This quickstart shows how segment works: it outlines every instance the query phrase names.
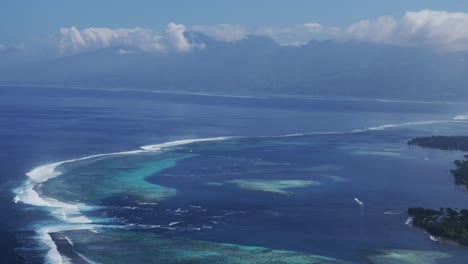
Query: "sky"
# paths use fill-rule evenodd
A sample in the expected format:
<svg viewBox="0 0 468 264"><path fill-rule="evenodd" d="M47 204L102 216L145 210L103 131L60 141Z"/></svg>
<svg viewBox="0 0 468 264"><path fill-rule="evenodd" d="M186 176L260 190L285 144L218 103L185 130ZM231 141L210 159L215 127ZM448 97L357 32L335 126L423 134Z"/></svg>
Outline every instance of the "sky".
<svg viewBox="0 0 468 264"><path fill-rule="evenodd" d="M308 41L312 38L323 39L331 38L354 39L388 44L432 46L449 50L468 49L468 1L462 0L290 0L154 0L125 1L121 0L82 0L78 1L48 0L0 0L0 52L7 50L11 47L36 47L45 43L55 46L61 52L74 52L113 45L126 45L149 51L166 51L171 50L190 51L195 45L182 38L185 31L197 31L223 41L237 41L249 35L267 36L272 38L280 44L299 45ZM202 48L201 44L196 48Z"/></svg>
<svg viewBox="0 0 468 264"><path fill-rule="evenodd" d="M379 16L390 15L396 17L402 17L406 11L418 11L423 9L468 12L468 1L460 0L344 0L198 0L141 0L137 1L111 0L82 0L78 1L46 0L37 1L33 0L0 0L0 43L10 45L23 41L42 37L56 32L59 28L74 26L78 28L98 27L121 28L141 27L159 30L165 28L168 23L172 22L189 25L241 24L251 26L286 26L313 22L329 26L343 27L364 19L371 19Z"/></svg>

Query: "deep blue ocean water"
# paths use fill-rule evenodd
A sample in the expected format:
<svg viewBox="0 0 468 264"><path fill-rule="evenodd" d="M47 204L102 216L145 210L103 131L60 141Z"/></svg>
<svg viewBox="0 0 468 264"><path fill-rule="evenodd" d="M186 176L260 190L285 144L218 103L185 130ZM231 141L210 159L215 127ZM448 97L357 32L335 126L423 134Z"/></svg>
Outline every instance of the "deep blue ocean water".
<svg viewBox="0 0 468 264"><path fill-rule="evenodd" d="M109 156L65 164L60 167L61 175L44 183L42 193L69 203L83 203L100 207L81 213L104 227L98 235L72 232L65 235L75 242L76 251L91 260L107 254L106 262L115 264L114 253L80 242L93 239L95 245L114 243L114 250L138 245L142 251L145 245L127 243L120 232L138 232L142 242L149 234L159 236L152 243L187 239L191 242L178 242L177 248L199 247L198 240L214 243L203 247L216 251L221 243L258 247L317 255L354 263L391 263L387 258L368 258L384 250L405 255L407 263L431 263L433 254L448 254L434 263L461 263L468 258L468 249L430 240L427 234L405 224L407 217L403 210L413 206L465 208L468 194L455 186L449 171L452 161L461 157L463 153L408 147L405 142L414 137L429 135L463 135L467 131L468 121L453 118L468 113L468 104L456 103L407 102L337 98L244 98L219 96L33 87L0 87L0 165L2 222L1 231L2 263L43 263L49 249L35 233L43 227L56 227L66 222L63 218L51 215L49 209L14 201L15 190L28 178L25 173L40 165L97 154L136 150L143 146L185 139L194 139L224 136L241 136L237 138L174 146L162 152ZM265 191L265 182L296 180L307 184L293 188ZM152 193L152 186L162 186L167 198L152 202L160 192Z"/></svg>

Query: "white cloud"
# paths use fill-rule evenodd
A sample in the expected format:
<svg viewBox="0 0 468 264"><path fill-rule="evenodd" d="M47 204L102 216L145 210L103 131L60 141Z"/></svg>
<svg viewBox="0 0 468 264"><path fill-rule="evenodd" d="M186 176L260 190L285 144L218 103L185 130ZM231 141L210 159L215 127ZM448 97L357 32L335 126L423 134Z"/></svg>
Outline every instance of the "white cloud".
<svg viewBox="0 0 468 264"><path fill-rule="evenodd" d="M203 33L209 36L218 41L233 42L241 40L247 38L250 34L250 29L243 25L221 24L220 25L208 26L201 26L203 25L194 26L190 28L191 31Z"/></svg>
<svg viewBox="0 0 468 264"><path fill-rule="evenodd" d="M372 20L362 20L344 29L326 26L316 23L308 23L286 27L250 27L242 25L234 25L226 24L210 26L198 26L190 27L189 30L203 33L220 41L233 42L241 40L251 36L267 36L284 45L299 46L313 39L329 39L354 40L386 44L407 46L428 47L448 51L461 51L468 50L468 13L425 10L415 12L408 12L400 19L389 16L382 16Z"/></svg>
<svg viewBox="0 0 468 264"><path fill-rule="evenodd" d="M185 26L180 24L170 23L169 23L166 31L170 42L171 42L178 51L182 51L183 52L191 50L191 46L187 39L185 38L184 34L185 30Z"/></svg>
<svg viewBox="0 0 468 264"><path fill-rule="evenodd" d="M276 28L272 28L270 37L277 41L278 43L286 45L296 45L299 43L306 43L313 39L325 39L336 38L340 33L340 29L332 27L328 27L317 23L306 23L298 25L289 27Z"/></svg>
<svg viewBox="0 0 468 264"><path fill-rule="evenodd" d="M349 39L388 44L429 47L449 51L457 51L468 50L468 14L459 12L453 13L442 11L423 10L416 12L408 12L399 20L392 17L380 17L375 20L364 20L354 24L347 28L343 35L343 39Z"/></svg>
<svg viewBox="0 0 468 264"><path fill-rule="evenodd" d="M101 28L88 28L80 30L75 27L63 28L53 38L62 53L73 53L102 48L116 46L122 46L130 48L137 49L149 52L166 52L172 50L182 52L190 51L193 47L184 36L185 26L173 23L169 23L166 31L161 32L140 28L119 29Z"/></svg>
<svg viewBox="0 0 468 264"><path fill-rule="evenodd" d="M280 44L292 46L300 46L308 42L312 39L337 39L345 41L353 40L395 45L426 47L449 51L461 51L468 50L468 13L423 10L416 12L408 12L401 18L384 16L371 20L363 20L342 29L323 25L318 23L310 23L281 27L235 25L231 24L186 26L169 22L166 30L158 31L140 28L122 28L118 29L102 28L93 28L79 29L75 27L63 28L50 39L59 49L61 53L75 53L113 46L134 51L159 52L187 52L194 49L204 49L206 45L196 38L185 38L187 32L198 32L206 34L218 41L231 42L241 41L251 36L263 36L271 38ZM10 51L10 46L0 46L0 52ZM29 50L36 45L28 45Z"/></svg>
<svg viewBox="0 0 468 264"><path fill-rule="evenodd" d="M374 42L383 43L387 44L393 41L393 34L397 27L397 23L393 17L380 17L374 21L364 20L354 24L349 27L345 32L345 37L348 37L352 39L369 41Z"/></svg>
<svg viewBox="0 0 468 264"><path fill-rule="evenodd" d="M305 30L305 31L315 33L319 33L323 30L323 26L317 23L307 23L302 25Z"/></svg>

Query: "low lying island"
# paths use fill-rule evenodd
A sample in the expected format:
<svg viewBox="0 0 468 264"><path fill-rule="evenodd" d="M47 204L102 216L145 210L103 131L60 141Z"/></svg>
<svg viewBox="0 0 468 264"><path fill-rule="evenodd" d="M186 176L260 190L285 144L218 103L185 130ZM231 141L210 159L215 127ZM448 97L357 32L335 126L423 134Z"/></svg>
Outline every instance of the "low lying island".
<svg viewBox="0 0 468 264"><path fill-rule="evenodd" d="M441 208L438 210L422 208L410 208L406 211L412 219L412 224L416 227L423 229L432 236L439 238L447 239L455 242L461 245L468 246L468 209L463 209L458 211L450 208ZM468 136L432 136L430 137L423 137L412 139L407 143L410 145L444 150L461 151L468 151ZM455 168L450 170L454 178L455 184L463 188L468 188L468 155L464 155L462 160L454 160Z"/></svg>

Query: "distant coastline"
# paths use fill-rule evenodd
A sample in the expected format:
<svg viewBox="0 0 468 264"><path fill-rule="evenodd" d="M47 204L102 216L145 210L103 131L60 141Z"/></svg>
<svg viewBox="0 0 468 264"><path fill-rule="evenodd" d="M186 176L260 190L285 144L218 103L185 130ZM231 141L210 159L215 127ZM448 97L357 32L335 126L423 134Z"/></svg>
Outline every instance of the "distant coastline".
<svg viewBox="0 0 468 264"><path fill-rule="evenodd" d="M447 150L464 151L468 151L468 136L431 136L429 137L421 137L415 138L409 141L408 140L408 145L413 145L430 148L436 149Z"/></svg>
<svg viewBox="0 0 468 264"><path fill-rule="evenodd" d="M459 211L449 208L441 208L438 210L423 208L410 208L406 211L412 219L412 224L417 227L423 229L438 241L439 239L452 241L460 245L468 246L468 209L462 209ZM468 136L432 136L428 137L422 137L413 139L408 142L408 145L411 145L436 149L452 151L468 151ZM454 164L456 168L450 170L454 178L455 184L464 188L468 188L468 155L464 155L464 160L455 160Z"/></svg>
<svg viewBox="0 0 468 264"><path fill-rule="evenodd" d="M37 88L52 88L61 89L84 90L109 91L118 92L141 92L161 94L182 95L204 96L233 98L250 99L264 99L271 98L294 99L325 100L356 101L374 101L384 103L404 103L427 104L464 104L468 102L468 99L462 100L418 100L409 98L391 97L359 96L339 95L302 94L304 93L286 93L268 94L260 92L238 93L221 93L208 90L196 89L166 89L162 88L158 89L153 89L145 87L139 87L131 88L127 86L122 86L118 87L114 86L94 86L76 85L45 83L26 83L22 84L18 83L5 83L0 81L0 87Z"/></svg>
<svg viewBox="0 0 468 264"><path fill-rule="evenodd" d="M468 151L468 136L433 136L429 137L422 137L413 139L408 142L408 145L414 145L436 149L456 151ZM464 160L455 160L454 164L456 168L450 170L455 179L455 183L461 187L468 188L468 155L464 155Z"/></svg>

